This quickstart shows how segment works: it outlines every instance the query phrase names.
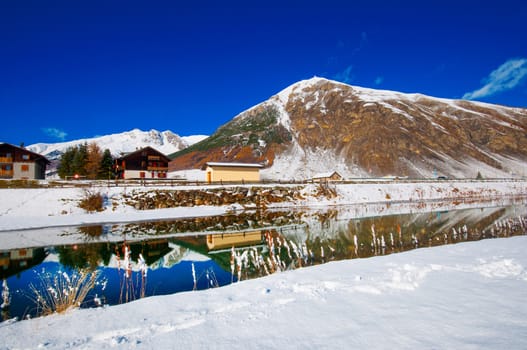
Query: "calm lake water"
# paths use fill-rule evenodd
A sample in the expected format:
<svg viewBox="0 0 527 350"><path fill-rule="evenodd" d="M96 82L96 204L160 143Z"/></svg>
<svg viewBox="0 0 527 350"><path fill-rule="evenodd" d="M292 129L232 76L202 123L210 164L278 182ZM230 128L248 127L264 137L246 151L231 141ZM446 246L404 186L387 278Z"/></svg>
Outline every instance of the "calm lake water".
<svg viewBox="0 0 527 350"><path fill-rule="evenodd" d="M236 214L199 218L59 228L0 233L0 279L3 283L3 292L0 296L0 304L4 304L1 319L35 317L41 312L36 303L37 294L44 295L54 292L50 286L57 282L74 279L80 270L98 271L97 285L89 292L83 307L118 304L144 297L213 288L282 271L344 259L363 258L400 252L413 249L460 242L525 234L527 230L527 201L523 199L507 200L483 203L446 203L440 202L344 206L314 210L281 210L244 212Z"/></svg>

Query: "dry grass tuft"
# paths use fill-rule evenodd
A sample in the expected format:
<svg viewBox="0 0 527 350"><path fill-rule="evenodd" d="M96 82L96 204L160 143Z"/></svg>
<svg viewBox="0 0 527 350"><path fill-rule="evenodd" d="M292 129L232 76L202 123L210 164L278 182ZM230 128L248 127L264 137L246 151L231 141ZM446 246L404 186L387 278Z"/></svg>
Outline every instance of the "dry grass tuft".
<svg viewBox="0 0 527 350"><path fill-rule="evenodd" d="M40 286L30 285L30 289L34 295L29 297L37 303L37 314L44 316L54 313L62 313L68 310L81 306L90 290L94 288L98 277L98 272L85 269L81 269L72 273L69 275L65 272L60 271L56 274L53 274L44 272L39 274Z"/></svg>

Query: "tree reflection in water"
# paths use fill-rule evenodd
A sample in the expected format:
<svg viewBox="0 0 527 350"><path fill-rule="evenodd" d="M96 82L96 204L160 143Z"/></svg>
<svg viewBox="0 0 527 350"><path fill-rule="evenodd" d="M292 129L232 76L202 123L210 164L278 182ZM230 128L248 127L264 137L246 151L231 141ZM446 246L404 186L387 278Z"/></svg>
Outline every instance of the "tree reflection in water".
<svg viewBox="0 0 527 350"><path fill-rule="evenodd" d="M173 293L186 290L210 288L278 272L343 259L364 258L400 252L412 249L460 242L525 234L527 229L526 208L522 203L506 206L492 206L474 209L454 210L443 208L412 214L416 207L406 207L407 214L388 214L397 209L396 205L379 205L373 208L356 206L342 207L313 211L278 210L245 212L220 216L134 223L85 226L66 233L79 238L75 243L46 247L21 248L0 252L2 266L1 275L12 290L23 291L28 280L24 272L32 266L36 271L52 263L57 271L66 268L100 270L102 282L93 293L94 306L96 299L108 304L127 302L145 296ZM2 319L15 316L22 317L31 306L20 305L24 299L11 291L12 305L2 311ZM57 236L64 235L67 230L61 229ZM440 207L437 202L431 206Z"/></svg>

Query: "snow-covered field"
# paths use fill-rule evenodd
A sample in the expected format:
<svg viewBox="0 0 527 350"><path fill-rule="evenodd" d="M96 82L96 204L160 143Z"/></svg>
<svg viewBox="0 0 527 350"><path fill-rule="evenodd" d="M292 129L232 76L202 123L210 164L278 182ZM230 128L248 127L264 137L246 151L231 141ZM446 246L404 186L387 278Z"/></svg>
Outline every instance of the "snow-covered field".
<svg viewBox="0 0 527 350"><path fill-rule="evenodd" d="M342 261L275 274L260 279L244 281L217 289L146 298L122 305L92 309L73 310L66 313L19 322L7 321L0 324L0 349L60 349L71 348L94 349L108 348L143 349L187 348L258 349L336 348L459 349L525 349L527 342L527 236L514 237L419 249L403 253L364 259ZM0 230L69 225L91 222L113 222L145 219L218 214L228 210L222 207L177 208L140 212L123 205L95 214L85 214L75 205L82 194L81 189L44 189L0 190L3 199L0 203ZM511 182L451 184L446 182L430 184L398 184L345 185L336 187L339 197L331 199L307 198L301 205L324 206L365 202L386 202L407 199L437 199L441 196L463 192L478 193L483 197L496 198L507 195L525 195L525 182ZM4 232L0 237L0 249L17 240L19 233ZM106 194L115 201L122 197L123 188L106 188Z"/></svg>

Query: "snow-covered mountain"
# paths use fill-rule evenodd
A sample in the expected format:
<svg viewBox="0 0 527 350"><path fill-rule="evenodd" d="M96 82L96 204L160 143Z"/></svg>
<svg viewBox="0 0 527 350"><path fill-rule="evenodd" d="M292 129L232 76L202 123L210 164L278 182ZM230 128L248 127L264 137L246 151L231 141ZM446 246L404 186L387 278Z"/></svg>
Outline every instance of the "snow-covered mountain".
<svg viewBox="0 0 527 350"><path fill-rule="evenodd" d="M60 158L60 156L67 148L76 146L85 143L96 143L102 150L109 149L114 157L120 156L123 153L131 152L144 147L149 146L167 155L174 153L202 140L208 136L198 135L182 137L168 130L161 132L153 129L149 131L144 131L137 129L133 130L121 133L91 138L58 143L39 143L27 146L27 149L45 156L50 160L54 160Z"/></svg>
<svg viewBox="0 0 527 350"><path fill-rule="evenodd" d="M485 177L527 176L527 109L507 107L477 102L436 98L418 94L410 94L357 87L316 77L292 85L265 101L242 113L220 128L208 138L179 152L169 166L175 170L201 167L204 161L241 161L265 163L266 167L262 172L263 177L273 179L307 179L318 173L337 171L345 177L393 176L432 177L439 175L474 178L479 173Z"/></svg>

